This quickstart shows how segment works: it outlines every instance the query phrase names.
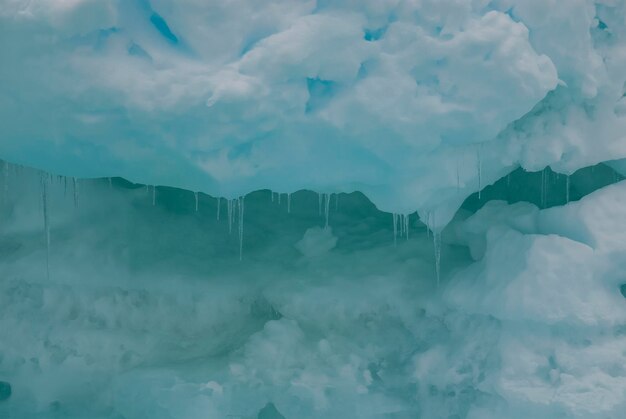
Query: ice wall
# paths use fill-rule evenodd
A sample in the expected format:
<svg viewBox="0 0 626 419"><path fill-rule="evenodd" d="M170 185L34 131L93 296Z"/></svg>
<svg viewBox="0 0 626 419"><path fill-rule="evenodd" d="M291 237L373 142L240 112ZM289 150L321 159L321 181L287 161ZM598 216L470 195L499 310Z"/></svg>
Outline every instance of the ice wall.
<svg viewBox="0 0 626 419"><path fill-rule="evenodd" d="M394 237L393 214L381 212L361 193L321 196L308 190L281 196L264 189L246 196L241 261L238 213L225 200L178 189L133 184L120 178L91 180L62 178L7 164L0 173L0 417L10 419L222 419L226 417L245 419L550 418L619 417L626 404L626 370L621 366L626 348L625 209L626 185L620 176L603 164L580 171L567 178L551 172L528 173L518 170L468 200L440 236L441 268L437 279L432 233L411 213L407 233Z"/></svg>
<svg viewBox="0 0 626 419"><path fill-rule="evenodd" d="M625 227L626 4L620 0L405 0L373 1L0 0L0 157L9 161L0 165L0 417L11 419L216 419L595 418L619 418L626 407L626 331Z"/></svg>
<svg viewBox="0 0 626 419"><path fill-rule="evenodd" d="M548 165L564 174L599 162L626 157L623 89L626 72L624 49L624 3L620 1L423 0L419 1L247 1L214 2L154 0L98 1L3 0L0 4L0 112L2 119L0 155L9 161L42 168L58 174L82 177L119 176L144 184L174 186L232 199L263 187L287 193L306 188L322 192L363 191L380 209L398 213L436 214L432 225L445 225L466 197L519 166L538 171Z"/></svg>

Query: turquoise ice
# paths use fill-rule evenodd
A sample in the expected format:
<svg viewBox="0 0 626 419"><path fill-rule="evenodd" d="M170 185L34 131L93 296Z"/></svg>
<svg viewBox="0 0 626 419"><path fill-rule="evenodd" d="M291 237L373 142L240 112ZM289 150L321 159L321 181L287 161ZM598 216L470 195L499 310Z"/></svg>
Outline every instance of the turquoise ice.
<svg viewBox="0 0 626 419"><path fill-rule="evenodd" d="M270 0L199 1L195 0L0 0L0 418L194 419L619 418L626 407L626 224L626 4L621 0Z"/></svg>

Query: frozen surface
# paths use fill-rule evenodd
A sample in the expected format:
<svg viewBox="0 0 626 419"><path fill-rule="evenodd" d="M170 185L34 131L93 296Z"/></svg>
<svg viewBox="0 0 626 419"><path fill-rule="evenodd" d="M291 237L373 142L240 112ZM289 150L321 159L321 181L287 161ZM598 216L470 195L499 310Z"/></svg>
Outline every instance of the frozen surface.
<svg viewBox="0 0 626 419"><path fill-rule="evenodd" d="M0 263L0 418L15 419L435 419L622 418L626 409L626 77L626 3L621 0L271 0L0 0Z"/></svg>
<svg viewBox="0 0 626 419"><path fill-rule="evenodd" d="M467 196L519 166L536 171L548 165L564 174L599 162L626 158L624 83L626 76L625 10L623 1L466 0L374 1L285 1L103 0L4 0L0 1L0 115L2 122L0 156L10 161L76 177L121 176L136 182L177 187L232 198L265 188L286 193L308 188L319 192L362 191L382 210L404 214L419 210L421 215L432 214L432 226L444 226Z"/></svg>
<svg viewBox="0 0 626 419"><path fill-rule="evenodd" d="M325 198L305 191L279 197L266 189L246 196L241 243L238 204L199 194L197 208L193 192L131 184L120 179L80 180L53 177L20 167L4 166L0 232L0 397L9 385L9 395L0 402L0 417L12 419L49 418L153 419L436 418L619 418L626 407L626 370L622 365L626 346L626 225L626 183L607 166L599 166L572 174L569 180L552 172L534 173L515 172L466 202L441 235L441 276L437 281L432 233L411 213L407 235L397 223L395 241L392 214L380 212L361 193L330 195L326 228Z"/></svg>

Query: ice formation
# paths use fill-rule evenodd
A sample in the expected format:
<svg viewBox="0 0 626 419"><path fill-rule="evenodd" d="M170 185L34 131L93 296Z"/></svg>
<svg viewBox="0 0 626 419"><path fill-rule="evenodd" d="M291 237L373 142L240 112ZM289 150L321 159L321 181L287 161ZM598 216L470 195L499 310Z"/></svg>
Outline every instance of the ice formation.
<svg viewBox="0 0 626 419"><path fill-rule="evenodd" d="M548 165L563 174L601 162L626 157L623 135L625 111L624 3L616 0L584 1L440 0L400 1L256 1L212 2L156 0L100 1L3 0L0 4L1 113L3 117L0 157L67 176L86 177L120 176L138 183L178 187L233 199L264 187L283 193L306 189L327 192L363 191L381 210L399 213L438 211L438 227L444 226L467 196L519 166L536 171Z"/></svg>
<svg viewBox="0 0 626 419"><path fill-rule="evenodd" d="M626 3L622 0L233 0L0 0L0 418L197 419L418 418L619 418L626 407L626 224Z"/></svg>

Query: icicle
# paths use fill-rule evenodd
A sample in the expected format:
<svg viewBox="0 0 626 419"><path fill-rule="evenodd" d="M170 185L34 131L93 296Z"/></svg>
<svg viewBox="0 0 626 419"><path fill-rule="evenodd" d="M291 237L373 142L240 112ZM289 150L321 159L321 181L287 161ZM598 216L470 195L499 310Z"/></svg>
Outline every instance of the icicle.
<svg viewBox="0 0 626 419"><path fill-rule="evenodd" d="M281 195L283 194L279 193L278 194L278 203L280 207L281 201Z"/></svg>
<svg viewBox="0 0 626 419"><path fill-rule="evenodd" d="M152 189L152 205L155 206L156 202L156 188L153 184Z"/></svg>
<svg viewBox="0 0 626 419"><path fill-rule="evenodd" d="M229 225L229 235L232 231L233 213L233 200L227 198L228 223Z"/></svg>
<svg viewBox="0 0 626 419"><path fill-rule="evenodd" d="M244 203L244 196L243 196L238 199L239 216L239 251L240 261L242 260L243 240L243 231Z"/></svg>
<svg viewBox="0 0 626 419"><path fill-rule="evenodd" d="M199 201L198 192L194 192L195 202L195 211L198 212L199 206Z"/></svg>
<svg viewBox="0 0 626 419"><path fill-rule="evenodd" d="M49 219L48 206L47 175L41 175L42 195L43 219L44 225L44 229L46 244L46 274L48 280L50 276L49 273L50 246L50 236Z"/></svg>
<svg viewBox="0 0 626 419"><path fill-rule="evenodd" d="M430 212L427 212L426 217L426 224L425 222L426 227L426 231L427 237L428 239L430 236Z"/></svg>
<svg viewBox="0 0 626 419"><path fill-rule="evenodd" d="M220 218L221 198L219 197L217 197L216 202L217 200L217 217L216 215L218 222Z"/></svg>
<svg viewBox="0 0 626 419"><path fill-rule="evenodd" d="M149 192L149 185L146 184L145 187L146 194L150 193Z"/></svg>
<svg viewBox="0 0 626 419"><path fill-rule="evenodd" d="M272 191L270 191L271 198L271 202L274 202L274 192Z"/></svg>
<svg viewBox="0 0 626 419"><path fill-rule="evenodd" d="M394 246L397 246L397 220L398 216L396 213L392 213L393 221L393 228L394 242Z"/></svg>
<svg viewBox="0 0 626 419"><path fill-rule="evenodd" d="M73 177L73 195L75 208L78 208L79 206L79 180L75 177Z"/></svg>
<svg viewBox="0 0 626 419"><path fill-rule="evenodd" d="M511 174L510 172L507 176L506 183L508 188L509 187L510 187L511 178Z"/></svg>
<svg viewBox="0 0 626 419"><path fill-rule="evenodd" d="M479 145L477 149L477 164L478 184L478 197L479 201L481 199L482 181L482 171L481 150L481 146Z"/></svg>
<svg viewBox="0 0 626 419"><path fill-rule="evenodd" d="M291 201L291 193L288 193L287 196L287 212L290 213Z"/></svg>
<svg viewBox="0 0 626 419"><path fill-rule="evenodd" d="M108 178L109 188L113 189L111 188L113 188L112 179L111 177Z"/></svg>
<svg viewBox="0 0 626 419"><path fill-rule="evenodd" d="M326 230L329 226L329 222L330 204L330 194L328 193L326 194L325 195L325 228Z"/></svg>
<svg viewBox="0 0 626 419"><path fill-rule="evenodd" d="M569 203L570 199L570 176L568 175L566 175L566 203Z"/></svg>
<svg viewBox="0 0 626 419"><path fill-rule="evenodd" d="M322 214L322 194L318 192L318 212L321 217Z"/></svg>
<svg viewBox="0 0 626 419"><path fill-rule="evenodd" d="M435 261L435 270L437 282L437 288L440 284L440 273L441 251L441 232L436 230L435 221L435 214L433 214L433 241Z"/></svg>
<svg viewBox="0 0 626 419"><path fill-rule="evenodd" d="M410 218L410 214L406 214L404 218L405 224L405 230L406 240L410 239L409 238L409 232Z"/></svg>

